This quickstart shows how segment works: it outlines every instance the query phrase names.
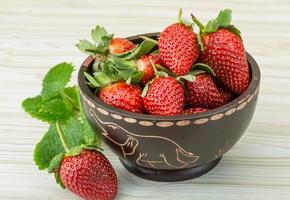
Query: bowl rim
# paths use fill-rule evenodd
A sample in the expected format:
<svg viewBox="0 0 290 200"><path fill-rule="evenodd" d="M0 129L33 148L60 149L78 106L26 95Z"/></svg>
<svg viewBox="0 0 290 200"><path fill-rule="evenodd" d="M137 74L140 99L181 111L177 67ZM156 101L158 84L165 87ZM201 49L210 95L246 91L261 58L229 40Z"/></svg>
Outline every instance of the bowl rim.
<svg viewBox="0 0 290 200"><path fill-rule="evenodd" d="M137 119L155 121L165 121L169 120L173 121L182 120L189 120L203 118L207 118L213 115L226 112L226 111L237 107L241 103L245 101L250 95L255 93L256 90L258 90L260 82L260 70L258 65L254 58L247 52L246 52L249 65L251 69L251 80L249 85L247 89L240 95L232 101L224 105L210 110L206 112L188 115L164 116L157 116L148 114L144 114L131 112L117 108L116 108L111 105L105 103L101 100L91 91L89 87L86 83L86 80L84 75L84 71L89 67L91 63L94 59L92 56L87 57L81 65L78 74L78 84L80 88L82 95L84 95L88 98L95 104L101 108L111 112L115 114L118 114L129 118L133 118ZM141 37L139 36L156 37L160 33L156 32L154 33L148 33L131 36L125 38L133 41Z"/></svg>

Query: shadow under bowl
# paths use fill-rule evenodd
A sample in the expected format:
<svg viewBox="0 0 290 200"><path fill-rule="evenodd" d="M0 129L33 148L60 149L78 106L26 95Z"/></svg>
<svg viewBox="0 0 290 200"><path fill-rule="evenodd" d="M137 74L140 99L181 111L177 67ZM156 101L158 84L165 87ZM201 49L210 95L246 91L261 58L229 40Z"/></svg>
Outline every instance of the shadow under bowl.
<svg viewBox="0 0 290 200"><path fill-rule="evenodd" d="M202 113L190 115L184 115L165 117L141 114L125 111L104 103L90 90L86 83L84 72L91 70L94 59L90 55L83 63L79 71L78 78L78 82L81 92L81 101L87 118L91 126L96 132L100 132L104 141L119 158L124 167L132 173L143 178L158 181L179 181L194 178L202 175L206 173L216 166L224 154L235 145L247 128L253 116L258 98L260 79L260 71L257 64L251 55L247 53L247 57L251 73L251 81L249 87L245 92L229 103L215 109ZM128 39L137 44L143 41L137 36L128 37ZM159 33L142 34L142 35L156 39Z"/></svg>

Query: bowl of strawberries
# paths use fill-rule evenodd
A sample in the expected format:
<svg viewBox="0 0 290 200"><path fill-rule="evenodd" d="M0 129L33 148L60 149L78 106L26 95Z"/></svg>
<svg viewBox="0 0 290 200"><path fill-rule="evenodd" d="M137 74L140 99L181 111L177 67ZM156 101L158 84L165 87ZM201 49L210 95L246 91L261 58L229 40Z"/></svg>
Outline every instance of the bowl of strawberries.
<svg viewBox="0 0 290 200"><path fill-rule="evenodd" d="M215 167L219 162L224 154L235 145L247 128L254 113L258 96L260 80L260 70L252 56L245 51L240 32L231 22L231 13L229 9L221 10L216 18L203 25L193 14L190 21L182 18L182 10L179 11L177 22L171 24L160 33L143 34L126 38L119 38L107 32L103 27L97 26L91 33L93 41L81 40L77 46L81 51L89 55L83 63L79 71L78 78L81 94L83 109L90 124L95 131L101 134L104 141L119 158L124 167L134 174L147 179L159 181L179 181L197 177L206 173ZM198 27L199 31L195 31L194 26Z"/></svg>

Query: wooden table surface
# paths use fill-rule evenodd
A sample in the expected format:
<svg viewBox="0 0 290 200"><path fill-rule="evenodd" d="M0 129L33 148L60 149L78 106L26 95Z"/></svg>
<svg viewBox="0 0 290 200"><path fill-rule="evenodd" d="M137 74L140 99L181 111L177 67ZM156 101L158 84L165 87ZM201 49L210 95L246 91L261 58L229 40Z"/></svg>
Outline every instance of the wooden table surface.
<svg viewBox="0 0 290 200"><path fill-rule="evenodd" d="M289 199L290 193L290 0L241 0L233 1L229 0L215 1L204 0L194 1L131 0L127 1L111 0L102 1L92 0L82 0L78 1L68 0L0 0L0 159L0 200L18 200L70 200L79 198L56 185L53 176L44 171L39 171L32 161L32 154L35 143L39 140L47 129L47 125L31 118L23 112L20 101L29 96L33 96L40 91L40 84L43 76L52 65L62 61L70 61L79 66L85 56L73 46L79 39L88 38L90 29L97 24L105 26L110 32L114 32L121 36L128 36L140 33L160 31L176 19L177 9L183 7L184 13L193 12L204 21L214 17L221 8L230 8L234 10L233 20L243 33L246 49L254 56L261 68L262 78L260 95L255 115L249 127L242 138L236 146L226 154L219 165L209 173L197 179L175 183L163 183L147 181L136 177L128 173L120 164L116 156L106 149L105 153L112 163L118 175L120 188L117 199L135 200L148 199L204 199L208 200L247 199Z"/></svg>

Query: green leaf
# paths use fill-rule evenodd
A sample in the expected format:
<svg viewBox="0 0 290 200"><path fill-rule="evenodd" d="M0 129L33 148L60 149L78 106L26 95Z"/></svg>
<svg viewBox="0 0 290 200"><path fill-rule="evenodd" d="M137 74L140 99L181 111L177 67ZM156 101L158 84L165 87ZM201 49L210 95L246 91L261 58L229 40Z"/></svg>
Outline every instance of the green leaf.
<svg viewBox="0 0 290 200"><path fill-rule="evenodd" d="M94 55L97 50L96 46L87 40L80 40L78 44L75 46L82 52L90 55Z"/></svg>
<svg viewBox="0 0 290 200"><path fill-rule="evenodd" d="M149 89L149 84L151 83L147 83L144 87L141 94L142 97L145 97Z"/></svg>
<svg viewBox="0 0 290 200"><path fill-rule="evenodd" d="M187 74L189 74L196 75L204 73L205 73L207 72L201 69L194 69L192 70Z"/></svg>
<svg viewBox="0 0 290 200"><path fill-rule="evenodd" d="M62 181L59 173L54 173L56 182L58 184L64 189L65 189L65 187Z"/></svg>
<svg viewBox="0 0 290 200"><path fill-rule="evenodd" d="M70 149L66 154L66 156L70 157L72 156L76 156L80 155L83 150L94 150L96 151L103 150L103 149L96 147L88 145L81 145Z"/></svg>
<svg viewBox="0 0 290 200"><path fill-rule="evenodd" d="M134 83L138 83L136 84L140 83L143 73L142 71L135 71L135 72L131 78L131 82Z"/></svg>
<svg viewBox="0 0 290 200"><path fill-rule="evenodd" d="M112 57L110 61L113 63L114 68L118 73L118 77L120 77L124 80L126 80L130 78L135 72L137 70L135 66L135 62L132 60L125 60L121 58L116 57Z"/></svg>
<svg viewBox="0 0 290 200"><path fill-rule="evenodd" d="M64 99L64 103L65 102L69 101L72 105L73 104L74 107L78 109L77 111L79 111L80 107L78 100L78 87L76 86L72 86L74 87L66 87L64 90L64 94L68 96L69 100L66 98Z"/></svg>
<svg viewBox="0 0 290 200"><path fill-rule="evenodd" d="M221 10L218 15L216 19L217 23L219 27L228 27L230 25L231 19L231 15L232 11L229 9L224 9L226 10Z"/></svg>
<svg viewBox="0 0 290 200"><path fill-rule="evenodd" d="M80 117L77 119L81 121L83 131L83 135L85 143L83 144L89 145L93 147L99 147L101 143L101 139L100 132L98 131L93 131L93 130L90 125L87 119L83 109L82 106L80 106ZM78 89L77 87L78 101L80 105L81 105L80 91L79 87Z"/></svg>
<svg viewBox="0 0 290 200"><path fill-rule="evenodd" d="M131 77L130 77L126 80L126 84L129 84L127 85L131 84Z"/></svg>
<svg viewBox="0 0 290 200"><path fill-rule="evenodd" d="M39 112L44 112L48 114L49 115L54 117L54 120L52 121L56 121L61 120L59 121L65 120L69 118L73 115L73 111L72 108L67 106L61 98L57 98L47 101L43 101L41 106Z"/></svg>
<svg viewBox="0 0 290 200"><path fill-rule="evenodd" d="M44 101L41 95L31 98L27 98L27 99L23 101L22 105L25 111L31 115L33 117L45 122L54 122L58 120L64 120L68 118L72 111L68 109L67 109L64 104L60 103L59 99L54 99L46 101ZM58 109L60 104L64 105L64 107L59 110L55 110L57 109L52 106L56 105Z"/></svg>
<svg viewBox="0 0 290 200"><path fill-rule="evenodd" d="M25 99L22 104L23 109L24 107L25 112L29 113L32 117L36 118L43 121L48 122L52 121L53 119L54 118L49 115L45 115L47 114L43 112L40 112L40 110L42 103L42 97L40 95L35 97Z"/></svg>
<svg viewBox="0 0 290 200"><path fill-rule="evenodd" d="M114 35L115 34L111 34L103 36L101 42L98 46L98 48L104 48L108 49L109 48L109 44L110 44L112 39Z"/></svg>
<svg viewBox="0 0 290 200"><path fill-rule="evenodd" d="M116 57L121 58L125 58L130 55L131 55L134 50L139 46L137 45L136 44L135 48L132 49L132 50L124 52L125 53L114 53L113 55Z"/></svg>
<svg viewBox="0 0 290 200"><path fill-rule="evenodd" d="M156 68L160 71L162 71L175 78L176 77L178 77L173 73L169 70L169 69L158 64L155 64Z"/></svg>
<svg viewBox="0 0 290 200"><path fill-rule="evenodd" d="M211 75L215 76L215 74L213 70L209 65L202 63L197 63L193 65L191 69L191 70L195 70L197 69L202 70L209 73Z"/></svg>
<svg viewBox="0 0 290 200"><path fill-rule="evenodd" d="M78 44L76 45L79 49L81 51L84 53L91 55L107 55L109 50L109 44L110 44L113 37L113 34L108 34L104 27L99 26L95 26L97 27L91 31L91 36L95 43L96 44L93 44L87 40L80 40Z"/></svg>
<svg viewBox="0 0 290 200"><path fill-rule="evenodd" d="M127 60L120 58L116 57L112 57L111 61L115 64L116 68L118 68L120 70L125 70L133 68L135 68L135 62L132 60Z"/></svg>
<svg viewBox="0 0 290 200"><path fill-rule="evenodd" d="M80 154L83 150L85 147L86 146L80 145L82 146L77 146L70 149L66 154L68 156L75 156L80 155Z"/></svg>
<svg viewBox="0 0 290 200"><path fill-rule="evenodd" d="M41 92L42 95L44 99L48 99L53 97L58 96L65 87L70 80L74 67L72 64L66 63L60 63L49 70L44 79L42 84L43 88Z"/></svg>
<svg viewBox="0 0 290 200"><path fill-rule="evenodd" d="M168 76L169 75L165 72L163 71L159 71L155 73L157 76L167 78Z"/></svg>
<svg viewBox="0 0 290 200"><path fill-rule="evenodd" d="M103 72L102 71L98 71L93 74L96 81L102 86L104 86L110 84L112 82L110 78Z"/></svg>
<svg viewBox="0 0 290 200"><path fill-rule="evenodd" d="M216 19L209 21L206 26L203 32L206 33L211 33L216 32L218 28L226 28L231 31L238 36L241 37L240 35L240 31L235 27L236 26L230 25L231 19L231 15L232 11L229 9L224 9L226 10L221 10L216 18Z"/></svg>
<svg viewBox="0 0 290 200"><path fill-rule="evenodd" d="M72 118L61 124L61 129L64 135L66 142L67 145L69 149L77 146L86 145L93 145L97 147L100 143L99 139L98 139L96 134L93 131L85 118L81 117L80 119Z"/></svg>
<svg viewBox="0 0 290 200"><path fill-rule="evenodd" d="M99 70L99 67L102 61L98 60L95 59L95 60L92 67L92 71L95 72Z"/></svg>
<svg viewBox="0 0 290 200"><path fill-rule="evenodd" d="M188 75L179 76L177 79L178 81L182 79L186 80L190 82L194 82L196 78L193 74L186 74Z"/></svg>
<svg viewBox="0 0 290 200"><path fill-rule="evenodd" d="M118 77L118 71L115 66L113 62L109 61L105 61L101 66L102 71L113 81L115 81L119 80L120 77Z"/></svg>
<svg viewBox="0 0 290 200"><path fill-rule="evenodd" d="M150 41L154 43L156 44L154 45L158 45L158 41L152 38L145 36L138 36L141 38L145 41L145 40Z"/></svg>
<svg viewBox="0 0 290 200"><path fill-rule="evenodd" d="M124 57L126 60L137 59L144 55L148 54L155 46L156 44L154 41L146 39L147 40L145 40L139 45L137 46L139 47L134 48L128 55Z"/></svg>
<svg viewBox="0 0 290 200"><path fill-rule="evenodd" d="M48 167L48 172L50 173L54 173L52 172L58 173L60 166L61 163L65 155L64 153L60 153L54 157L51 161Z"/></svg>
<svg viewBox="0 0 290 200"><path fill-rule="evenodd" d="M108 54L109 50L109 46L113 37L113 34L110 35L102 36L101 41L95 48L91 49L87 49L87 51L88 51L95 54L104 55L104 56Z"/></svg>
<svg viewBox="0 0 290 200"><path fill-rule="evenodd" d="M188 27L192 27L192 25L193 23L183 18L182 17L182 10L183 9L179 8L178 17L178 23L181 23Z"/></svg>
<svg viewBox="0 0 290 200"><path fill-rule="evenodd" d="M190 27L194 24L190 21L182 18L181 21L181 23L188 27Z"/></svg>
<svg viewBox="0 0 290 200"><path fill-rule="evenodd" d="M156 51L153 51L149 54L158 54L156 55L160 54L159 50L154 50Z"/></svg>
<svg viewBox="0 0 290 200"><path fill-rule="evenodd" d="M204 51L204 45L203 45L200 33L198 33L197 36L197 40L200 47L201 51Z"/></svg>
<svg viewBox="0 0 290 200"><path fill-rule="evenodd" d="M212 33L216 32L219 26L219 25L216 20L210 20L206 25L204 32L205 33Z"/></svg>
<svg viewBox="0 0 290 200"><path fill-rule="evenodd" d="M118 75L124 80L126 80L133 76L134 72L135 74L135 69L129 69L127 70L118 70Z"/></svg>
<svg viewBox="0 0 290 200"><path fill-rule="evenodd" d="M101 86L95 79L95 78L88 73L86 72L84 72L84 74L87 80L89 81L90 85L89 86L93 88L97 88Z"/></svg>
<svg viewBox="0 0 290 200"><path fill-rule="evenodd" d="M178 12L178 16L177 21L179 23L181 23L182 16L183 10L182 12L182 8L179 8Z"/></svg>
<svg viewBox="0 0 290 200"><path fill-rule="evenodd" d="M92 39L98 44L102 42L102 38L103 36L107 36L108 34L108 33L105 28L98 25L97 25L95 29L92 29L91 34Z"/></svg>
<svg viewBox="0 0 290 200"><path fill-rule="evenodd" d="M203 32L205 28L203 24L192 14L191 15L192 20L199 28L201 33L202 32Z"/></svg>
<svg viewBox="0 0 290 200"><path fill-rule="evenodd" d="M83 116L80 118L82 125L84 141L84 144L93 146L94 147L100 147L101 143L101 136L99 132L94 132L85 116Z"/></svg>
<svg viewBox="0 0 290 200"><path fill-rule="evenodd" d="M97 90L99 88L97 87L90 82L86 81L85 83L91 88Z"/></svg>
<svg viewBox="0 0 290 200"><path fill-rule="evenodd" d="M64 122L60 123L60 127L63 134L64 140L66 145L69 149L73 148L77 146L86 145L90 145L98 147L100 142L96 134L92 130L88 124L87 120L83 118L79 119L74 118L70 118L70 119ZM48 167L55 156L61 153L65 153L65 150L61 142L55 123L50 125L49 130L42 139L36 146L34 152L34 160L38 167L42 170Z"/></svg>
<svg viewBox="0 0 290 200"><path fill-rule="evenodd" d="M94 58L95 56L94 62L92 68L94 73L95 72L97 71L100 70L100 68L102 64L102 63L108 58L102 55L95 55Z"/></svg>
<svg viewBox="0 0 290 200"><path fill-rule="evenodd" d="M69 149L80 145L85 144L84 130L83 123L79 120L75 118L72 118L61 124L61 129L64 135L66 143Z"/></svg>
<svg viewBox="0 0 290 200"><path fill-rule="evenodd" d="M65 155L64 153L60 153L54 157L51 161L48 167L48 172L50 173L54 173L55 175L55 179L57 184L59 184L62 188L66 188L65 187L60 177L60 173L59 172L62 161Z"/></svg>
<svg viewBox="0 0 290 200"><path fill-rule="evenodd" d="M51 124L49 129L48 131L41 140L35 147L34 152L34 160L36 164L39 168L41 170L43 170L47 168L54 157L60 153L64 153L66 151L65 150L62 145L57 132L55 124Z"/></svg>
<svg viewBox="0 0 290 200"><path fill-rule="evenodd" d="M108 51L108 47L101 46L99 47L90 48L86 49L86 52L89 52L86 54L93 55L106 55Z"/></svg>
<svg viewBox="0 0 290 200"><path fill-rule="evenodd" d="M236 35L241 38L242 41L241 33L239 29L233 25L231 25L227 27L227 29L234 33Z"/></svg>

